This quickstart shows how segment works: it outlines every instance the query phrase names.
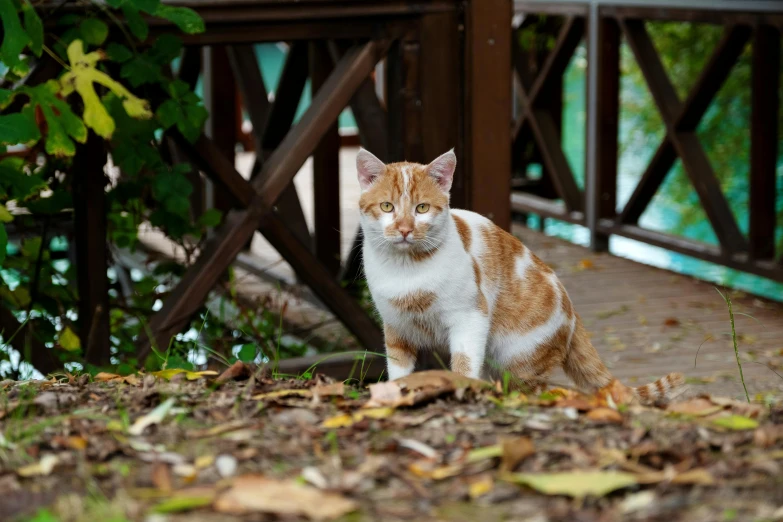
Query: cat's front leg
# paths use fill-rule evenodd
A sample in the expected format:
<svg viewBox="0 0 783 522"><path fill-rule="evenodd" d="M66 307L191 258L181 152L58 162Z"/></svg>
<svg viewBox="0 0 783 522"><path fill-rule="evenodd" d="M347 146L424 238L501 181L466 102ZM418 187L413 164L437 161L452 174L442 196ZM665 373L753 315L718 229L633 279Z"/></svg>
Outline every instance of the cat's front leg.
<svg viewBox="0 0 783 522"><path fill-rule="evenodd" d="M384 326L385 345L387 358L387 367L388 379L391 380L406 376L413 372L416 362L418 350L416 346L408 339L402 336L396 328L387 323Z"/></svg>
<svg viewBox="0 0 783 522"><path fill-rule="evenodd" d="M453 372L472 378L479 378L485 361L485 355L489 329L489 318L478 311L459 315L459 317L454 317L450 330L449 337L451 360L451 368Z"/></svg>

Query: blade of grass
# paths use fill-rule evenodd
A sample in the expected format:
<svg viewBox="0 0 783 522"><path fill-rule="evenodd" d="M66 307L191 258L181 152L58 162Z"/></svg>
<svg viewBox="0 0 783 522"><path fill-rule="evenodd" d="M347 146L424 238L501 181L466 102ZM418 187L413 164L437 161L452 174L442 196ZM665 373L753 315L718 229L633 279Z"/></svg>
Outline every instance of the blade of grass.
<svg viewBox="0 0 783 522"><path fill-rule="evenodd" d="M747 402L750 403L749 395L744 378L741 361L740 362L735 326L735 322L731 299L727 292L724 296L717 287L716 290L723 298L727 305L729 313L731 326L733 346L741 380L746 397Z"/></svg>

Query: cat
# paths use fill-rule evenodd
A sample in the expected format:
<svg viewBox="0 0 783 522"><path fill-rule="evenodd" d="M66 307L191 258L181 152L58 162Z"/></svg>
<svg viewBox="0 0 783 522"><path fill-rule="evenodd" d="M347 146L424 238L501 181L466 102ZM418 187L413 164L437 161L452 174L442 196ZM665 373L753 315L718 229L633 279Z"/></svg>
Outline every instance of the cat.
<svg viewBox="0 0 783 522"><path fill-rule="evenodd" d="M593 345L564 288L553 271L516 238L476 212L449 208L450 192L457 161L453 149L426 165L407 162L386 164L362 148L355 159L361 192L359 203L364 269L372 300L383 321L388 379L396 379L413 373L418 354L428 349L447 350L451 356L451 371L471 378L493 378L506 372L534 391L543 391L551 371L560 366L579 388L593 390L609 384L613 379ZM672 373L650 384L630 389L642 405L667 401L684 382L682 374Z"/></svg>

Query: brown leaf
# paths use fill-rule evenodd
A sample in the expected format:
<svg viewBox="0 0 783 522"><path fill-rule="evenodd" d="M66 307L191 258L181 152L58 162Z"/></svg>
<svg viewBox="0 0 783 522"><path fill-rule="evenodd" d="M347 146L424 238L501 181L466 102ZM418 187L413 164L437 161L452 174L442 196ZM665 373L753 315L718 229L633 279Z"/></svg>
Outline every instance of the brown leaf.
<svg viewBox="0 0 783 522"><path fill-rule="evenodd" d="M124 376L117 374L102 372L99 373L94 376L94 382L123 382L130 385L134 385L134 386L139 384L139 378L135 375L130 375Z"/></svg>
<svg viewBox="0 0 783 522"><path fill-rule="evenodd" d="M315 520L329 520L337 518L355 510L357 506L355 502L338 494L321 491L315 488L302 485L292 480L280 480L257 475L245 475L235 479L230 488L217 498L212 507L219 512L238 515L255 512L268 513L279 515L305 516Z"/></svg>
<svg viewBox="0 0 783 522"><path fill-rule="evenodd" d="M754 443L758 446L764 448L768 448L774 445L779 440L783 439L783 426L779 425L765 425L767 426L762 426L756 429L754 433Z"/></svg>
<svg viewBox="0 0 783 522"><path fill-rule="evenodd" d="M623 416L617 411L610 408L600 407L589 411L586 415L588 419L599 422L616 423L623 423Z"/></svg>
<svg viewBox="0 0 783 522"><path fill-rule="evenodd" d="M234 364L225 370L215 379L214 384L221 385L230 381L244 379L248 378L252 373L247 365L241 361L236 361Z"/></svg>
<svg viewBox="0 0 783 522"><path fill-rule="evenodd" d="M501 472L511 472L525 459L535 453L535 447L533 441L527 437L518 437L514 438L501 439L502 454L500 468Z"/></svg>
<svg viewBox="0 0 783 522"><path fill-rule="evenodd" d="M163 462L157 462L153 464L151 476L152 483L161 491L165 493L170 493L172 490L172 479L169 465Z"/></svg>
<svg viewBox="0 0 783 522"><path fill-rule="evenodd" d="M315 398L335 396L341 397L344 396L344 382L335 382L330 384L319 384L312 389L313 394Z"/></svg>
<svg viewBox="0 0 783 522"><path fill-rule="evenodd" d="M397 407L403 405L411 405L410 401L403 400L403 396L400 387L399 383L392 381L387 381L369 385L371 396L365 407L371 408L376 407Z"/></svg>
<svg viewBox="0 0 783 522"><path fill-rule="evenodd" d="M715 413L724 409L722 405L717 405L709 399L705 397L698 397L682 402L667 404L667 411L684 415L707 416Z"/></svg>
<svg viewBox="0 0 783 522"><path fill-rule="evenodd" d="M680 326L680 322L677 318L671 317L664 319L663 325L669 327L673 327Z"/></svg>
<svg viewBox="0 0 783 522"><path fill-rule="evenodd" d="M700 468L678 473L672 469L636 475L636 479L639 484L652 484L662 482L669 482L674 484L689 485L711 485L715 483L714 477L706 469Z"/></svg>

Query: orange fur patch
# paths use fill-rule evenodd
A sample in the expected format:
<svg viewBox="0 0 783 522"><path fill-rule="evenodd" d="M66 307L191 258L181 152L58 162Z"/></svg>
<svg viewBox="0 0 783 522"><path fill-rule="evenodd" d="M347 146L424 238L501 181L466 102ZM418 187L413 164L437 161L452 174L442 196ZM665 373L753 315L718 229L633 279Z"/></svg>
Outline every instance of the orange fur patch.
<svg viewBox="0 0 783 522"><path fill-rule="evenodd" d="M430 225L426 223L415 224L415 209L418 204L425 203L430 205L429 212L440 213L448 206L449 200L448 194L444 194L434 179L427 172L425 165L404 162L386 165L385 171L360 198L359 205L361 212L379 219L383 213L379 206L384 202L390 202L394 207L393 214L394 222L385 231L386 236L394 236L400 228L412 228L413 238L420 240L425 238ZM418 245L409 251L410 257L416 261L427 259L436 251ZM409 173L407 187L409 191L405 194L405 170ZM403 198L406 194L409 198L408 204L403 206Z"/></svg>
<svg viewBox="0 0 783 522"><path fill-rule="evenodd" d="M488 315L488 304L485 296L481 289L481 275L480 268L478 264L475 259L471 259L473 263L474 277L477 288L477 306L480 312L484 315Z"/></svg>
<svg viewBox="0 0 783 522"><path fill-rule="evenodd" d="M398 365L406 367L415 364L417 356L418 350L414 345L399 335L392 327L385 325L384 330L387 356L394 360Z"/></svg>
<svg viewBox="0 0 783 522"><path fill-rule="evenodd" d="M456 225L458 233L463 244L465 251L469 253L471 244L471 231L469 227L465 221L461 218L457 216L452 214L452 217Z"/></svg>
<svg viewBox="0 0 783 522"><path fill-rule="evenodd" d="M544 381L555 368L561 366L565 359L568 348L568 340L571 334L571 329L570 325L562 325L552 337L538 346L532 355L514 361L509 367L515 377L527 382L534 383L537 381Z"/></svg>
<svg viewBox="0 0 783 522"><path fill-rule="evenodd" d="M549 277L552 270L531 253L532 261L522 279L516 276L516 261L527 251L518 239L493 224L482 229L483 240L487 247L481 257L481 265L487 279L496 285L499 290L492 315L491 334L512 332L519 333L526 332L545 323L554 311L557 300L557 292Z"/></svg>
<svg viewBox="0 0 783 522"><path fill-rule="evenodd" d="M424 313L435 301L437 296L434 292L424 291L418 291L399 297L391 299L391 304L400 310L411 313Z"/></svg>

